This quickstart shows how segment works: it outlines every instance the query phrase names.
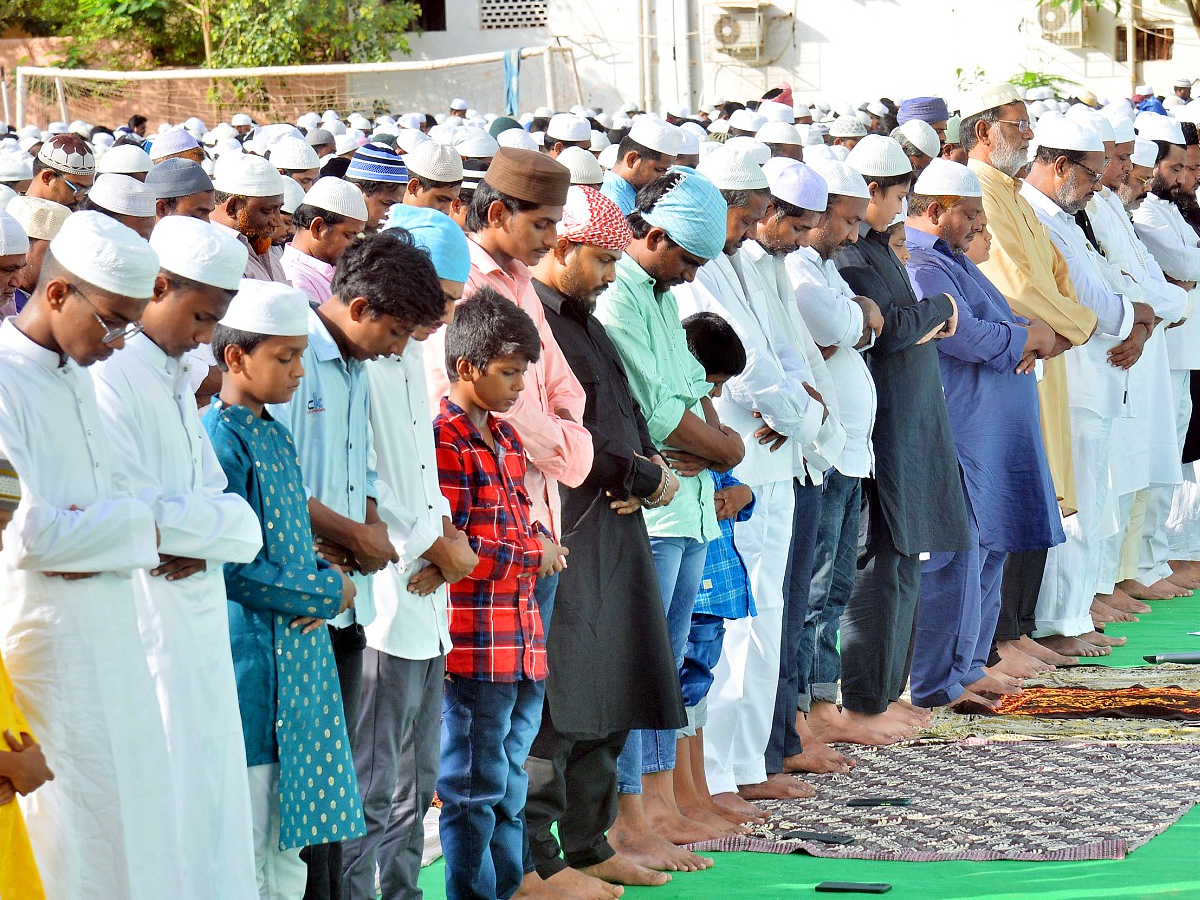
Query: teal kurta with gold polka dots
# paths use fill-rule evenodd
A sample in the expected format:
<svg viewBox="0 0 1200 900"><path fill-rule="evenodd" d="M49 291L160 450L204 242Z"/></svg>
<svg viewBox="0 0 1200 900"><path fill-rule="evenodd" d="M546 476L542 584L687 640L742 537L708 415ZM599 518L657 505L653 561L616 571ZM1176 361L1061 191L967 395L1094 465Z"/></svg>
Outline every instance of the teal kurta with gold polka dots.
<svg viewBox="0 0 1200 900"><path fill-rule="evenodd" d="M228 490L244 497L259 516L265 546L251 563L225 565L232 651L249 767L279 761L281 817L280 850L345 840L365 834L358 787L348 738L334 656L326 627L306 635L288 625L295 616L334 617L341 603L341 576L315 556L304 485L292 436L284 425L239 406L226 406L216 399L203 421L229 482Z"/></svg>

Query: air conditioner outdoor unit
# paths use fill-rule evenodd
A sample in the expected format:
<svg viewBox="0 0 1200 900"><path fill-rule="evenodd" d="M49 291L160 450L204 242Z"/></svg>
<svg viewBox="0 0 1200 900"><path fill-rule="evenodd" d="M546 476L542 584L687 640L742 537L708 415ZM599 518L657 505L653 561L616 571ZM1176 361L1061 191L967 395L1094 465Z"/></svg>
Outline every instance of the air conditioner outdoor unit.
<svg viewBox="0 0 1200 900"><path fill-rule="evenodd" d="M707 6L707 43L711 51L732 56L744 62L756 62L762 54L765 35L764 9L769 4L756 2L738 2L730 2L713 3Z"/></svg>
<svg viewBox="0 0 1200 900"><path fill-rule="evenodd" d="M1047 2L1039 5L1037 16L1043 39L1066 49L1079 49L1085 47L1086 17L1083 6L1073 12L1069 9L1069 2L1054 6Z"/></svg>

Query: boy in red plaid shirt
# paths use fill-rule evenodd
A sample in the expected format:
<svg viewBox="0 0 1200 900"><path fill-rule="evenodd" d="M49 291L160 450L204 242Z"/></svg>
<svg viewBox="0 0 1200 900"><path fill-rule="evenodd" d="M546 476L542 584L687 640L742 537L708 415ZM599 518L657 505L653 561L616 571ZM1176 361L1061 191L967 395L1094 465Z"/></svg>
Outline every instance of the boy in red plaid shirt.
<svg viewBox="0 0 1200 900"><path fill-rule="evenodd" d="M513 427L491 414L509 410L521 394L525 369L540 356L540 339L532 319L515 305L487 287L459 306L445 337L446 368L452 383L434 424L440 487L450 504L453 526L465 532L480 561L472 574L449 588L450 633L454 645L446 659L439 796L443 803L440 821L448 900L509 900L523 878L523 817L527 786L524 764L540 722L542 695L534 686L546 677L545 635L533 594L535 579L562 570L567 552L529 518L530 502L524 488L525 454Z"/></svg>

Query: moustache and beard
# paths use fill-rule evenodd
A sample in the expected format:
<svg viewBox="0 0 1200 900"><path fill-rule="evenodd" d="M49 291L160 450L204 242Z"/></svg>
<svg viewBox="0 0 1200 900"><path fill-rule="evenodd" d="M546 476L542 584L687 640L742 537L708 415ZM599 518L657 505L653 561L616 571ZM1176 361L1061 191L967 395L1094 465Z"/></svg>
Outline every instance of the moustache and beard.
<svg viewBox="0 0 1200 900"><path fill-rule="evenodd" d="M1029 161L1028 147L1022 148L1017 143L1004 139L1000 139L992 151L989 162L994 168L1013 179Z"/></svg>
<svg viewBox="0 0 1200 900"><path fill-rule="evenodd" d="M271 248L273 242L274 228L260 229L251 224L248 210L243 208L238 211L238 215L234 226L236 230L246 237L255 253L261 256L265 255Z"/></svg>
<svg viewBox="0 0 1200 900"><path fill-rule="evenodd" d="M1164 184L1160 176L1156 175L1151 185L1150 192L1160 199L1176 205L1186 222L1194 228L1200 227L1200 205L1194 192L1185 191L1177 185L1169 188Z"/></svg>

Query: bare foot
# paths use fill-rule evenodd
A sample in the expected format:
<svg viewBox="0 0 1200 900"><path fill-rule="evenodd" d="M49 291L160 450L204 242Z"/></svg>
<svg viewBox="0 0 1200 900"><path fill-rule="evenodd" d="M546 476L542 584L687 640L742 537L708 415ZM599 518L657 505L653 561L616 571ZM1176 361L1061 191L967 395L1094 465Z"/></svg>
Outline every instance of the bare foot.
<svg viewBox="0 0 1200 900"><path fill-rule="evenodd" d="M675 872L694 872L709 868L713 865L713 860L682 849L654 831L645 816L640 795L620 794L618 798L618 816L608 834L609 843L617 853L633 863L652 870Z"/></svg>
<svg viewBox="0 0 1200 900"><path fill-rule="evenodd" d="M1124 645L1127 641L1127 637L1114 637L1101 634L1094 631L1089 633L1078 636L1080 640L1102 648L1108 648Z"/></svg>
<svg viewBox="0 0 1200 900"><path fill-rule="evenodd" d="M996 644L996 651L1002 663L1010 659L1021 665L1032 665L1036 670L1038 674L1055 671L1056 666L1027 649L1020 641L1009 641ZM1013 671L1007 674L1018 674Z"/></svg>
<svg viewBox="0 0 1200 900"><path fill-rule="evenodd" d="M1102 601L1099 595L1094 598L1089 610L1094 622L1104 623L1123 622L1135 622L1139 619L1130 613L1119 610Z"/></svg>
<svg viewBox="0 0 1200 900"><path fill-rule="evenodd" d="M947 708L959 712L974 714L979 707L987 711L997 711L1001 702L997 699L977 694L969 690L964 690L963 694L955 701L947 705Z"/></svg>
<svg viewBox="0 0 1200 900"><path fill-rule="evenodd" d="M1051 649L1055 652L1074 657L1095 657L1111 654L1111 648L1102 648L1096 645L1078 638L1061 635L1049 635L1035 639L1036 642ZM1077 665L1079 660L1075 658L1075 662L1068 665Z"/></svg>
<svg viewBox="0 0 1200 900"><path fill-rule="evenodd" d="M671 876L664 872L657 871L638 864L620 852L603 862L578 869L582 873L611 884L620 885L659 886L671 880Z"/></svg>
<svg viewBox="0 0 1200 900"><path fill-rule="evenodd" d="M1130 596L1119 588L1114 588L1112 595L1105 595L1100 598L1106 605L1118 610L1135 614L1142 614L1151 612L1152 608L1147 604Z"/></svg>
<svg viewBox="0 0 1200 900"><path fill-rule="evenodd" d="M581 897L585 900L604 900L589 894L577 894L565 889L560 885L554 885L540 877L536 872L525 874L519 888L513 896L512 900L576 900Z"/></svg>
<svg viewBox="0 0 1200 900"><path fill-rule="evenodd" d="M1182 588L1186 589L1190 592L1200 589L1200 580L1193 577L1189 574L1182 572L1173 572L1166 580Z"/></svg>
<svg viewBox="0 0 1200 900"><path fill-rule="evenodd" d="M1131 597L1142 600L1161 600L1172 599L1182 596L1186 596L1190 592L1175 585L1164 579L1157 581L1153 585L1146 586L1133 579L1129 579L1120 583L1118 587Z"/></svg>
<svg viewBox="0 0 1200 900"><path fill-rule="evenodd" d="M990 671L999 672L1019 679L1033 678L1047 670L1047 665L1031 657L1019 652L1015 653L1011 652L1001 658L995 666L990 667Z"/></svg>
<svg viewBox="0 0 1200 900"><path fill-rule="evenodd" d="M1023 682L1019 679L992 669L984 668L985 675L973 682L963 687L969 693L1008 696L1019 694L1023 691Z"/></svg>
<svg viewBox="0 0 1200 900"><path fill-rule="evenodd" d="M568 867L545 879L544 883L559 889L569 896L583 900L614 900L624 894L624 888L619 884L612 884L590 874Z"/></svg>
<svg viewBox="0 0 1200 900"><path fill-rule="evenodd" d="M748 822L760 824L768 820L770 813L743 799L736 793L726 792L712 795L713 803L722 810L728 819L739 823Z"/></svg>
<svg viewBox="0 0 1200 900"><path fill-rule="evenodd" d="M914 736L920 730L916 726L899 723L892 717L888 717L883 714L864 714L842 709L836 718L824 717L819 721L810 713L808 725L816 738L830 744L841 742L872 746L891 744Z"/></svg>
<svg viewBox="0 0 1200 900"><path fill-rule="evenodd" d="M1174 574L1190 580L1196 581L1200 585L1200 562L1184 560L1169 560L1168 564Z"/></svg>
<svg viewBox="0 0 1200 900"><path fill-rule="evenodd" d="M1040 643L1027 635L1023 635L1019 640L1011 642L1005 642L1015 645L1017 649L1034 657L1055 666L1067 666L1077 664L1078 660L1072 656L1059 653L1051 648Z"/></svg>
<svg viewBox="0 0 1200 900"><path fill-rule="evenodd" d="M679 811L687 819L706 825L726 836L749 834L751 830L744 825L745 820L734 822L720 813L698 806L685 806L681 805Z"/></svg>
<svg viewBox="0 0 1200 900"><path fill-rule="evenodd" d="M912 717L917 722L921 724L927 724L932 718L932 710L917 706L901 698L899 698L889 705L888 710L890 712L898 710L904 712Z"/></svg>
<svg viewBox="0 0 1200 900"><path fill-rule="evenodd" d="M802 748L800 753L784 759L784 773L805 772L815 774L825 774L834 772L845 773L856 763L816 737L808 725L804 713L797 711L795 724Z"/></svg>
<svg viewBox="0 0 1200 900"><path fill-rule="evenodd" d="M816 796L816 787L793 776L777 773L768 776L765 782L749 785L739 785L738 793L743 799L754 800L773 800L806 799Z"/></svg>

